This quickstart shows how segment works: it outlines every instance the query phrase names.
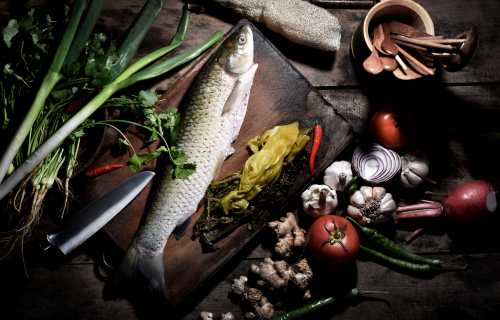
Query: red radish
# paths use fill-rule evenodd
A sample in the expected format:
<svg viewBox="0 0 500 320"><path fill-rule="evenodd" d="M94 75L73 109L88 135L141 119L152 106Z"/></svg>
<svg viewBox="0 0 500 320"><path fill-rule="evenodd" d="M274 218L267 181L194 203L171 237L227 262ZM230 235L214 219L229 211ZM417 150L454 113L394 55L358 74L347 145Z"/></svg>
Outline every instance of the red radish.
<svg viewBox="0 0 500 320"><path fill-rule="evenodd" d="M433 201L423 201L418 204L398 207L396 220L431 217L439 217L443 216L451 222L458 223L469 222L482 219L488 216L497 209L497 204L496 193L491 184L485 181L479 180L470 180L459 185L450 191L445 199L440 203Z"/></svg>
<svg viewBox="0 0 500 320"><path fill-rule="evenodd" d="M326 215L318 218L311 226L308 232L308 240L307 249L311 256L326 266L334 269L341 270L348 265L355 261L360 247L359 238L357 232L351 223L343 217L332 215Z"/></svg>
<svg viewBox="0 0 500 320"><path fill-rule="evenodd" d="M451 220L455 222L463 222L483 218L496 210L497 204L496 193L491 184L485 181L479 180L471 180L459 185L448 193L448 197L442 201L446 215Z"/></svg>

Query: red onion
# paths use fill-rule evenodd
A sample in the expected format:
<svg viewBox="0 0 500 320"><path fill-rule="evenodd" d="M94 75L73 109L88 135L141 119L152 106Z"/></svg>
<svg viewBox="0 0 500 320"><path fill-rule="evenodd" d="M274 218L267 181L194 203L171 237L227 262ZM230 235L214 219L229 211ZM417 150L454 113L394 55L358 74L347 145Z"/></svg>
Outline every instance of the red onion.
<svg viewBox="0 0 500 320"><path fill-rule="evenodd" d="M352 165L355 172L364 180L371 183L377 184L389 181L401 171L401 160L398 154L377 144L373 144L366 148L359 147L354 150L352 161Z"/></svg>

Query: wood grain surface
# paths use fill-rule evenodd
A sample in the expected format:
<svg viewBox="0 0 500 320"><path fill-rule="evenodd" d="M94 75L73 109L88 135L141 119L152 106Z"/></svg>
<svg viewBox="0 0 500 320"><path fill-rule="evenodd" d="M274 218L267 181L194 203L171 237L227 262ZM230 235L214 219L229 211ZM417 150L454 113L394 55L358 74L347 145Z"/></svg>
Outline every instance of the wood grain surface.
<svg viewBox="0 0 500 320"><path fill-rule="evenodd" d="M452 185L469 177L490 179L498 187L500 182L498 128L500 93L498 62L500 58L499 23L500 0L418 0L432 15L438 33L451 36L475 24L480 30L479 49L468 67L459 72L440 75L435 80L401 86L386 79L370 79L356 71L348 54L350 37L368 10L331 10L340 20L343 27L341 49L334 55L324 55L287 42L261 26L257 26L266 36L348 121L356 132L362 134L367 120L374 110L389 102L402 109L409 108L419 116L424 132L429 122L430 136L439 141L440 167L447 169L438 173L440 184L434 187L434 191L445 191ZM389 291L388 304L376 301L365 301L328 309L324 313L315 315L309 319L444 319L500 319L499 243L496 239L498 220L494 220L485 228L473 227L468 237L437 230L418 238L410 247L420 252L452 261L465 261L470 265L468 271L441 274L431 279L420 279L405 275L368 261L357 261L357 279L359 288ZM25 280L20 262L0 265L2 291L7 294L0 302L4 319L106 319L139 320L163 318L195 320L202 310L217 312L233 311L239 316L239 308L230 302L227 296L232 278L247 272L250 264L262 259L270 253L258 245L259 241L254 241L181 308L158 311L149 304L126 300L107 300L103 293L105 280L96 271L103 243L99 237L82 246L64 263L55 268L48 268L34 256L26 257L31 277ZM142 1L136 0L105 1L104 17L100 22L100 29L111 31L119 38L140 8ZM228 31L239 18L220 11L192 16L192 22L186 45L192 45L217 30ZM169 0L140 52L165 44L173 34L183 4L177 0ZM157 84L163 91L175 80L175 76ZM4 20L8 6L0 1L0 19ZM407 231L397 231L396 239L401 240L407 235ZM42 234L47 229L39 228Z"/></svg>
<svg viewBox="0 0 500 320"><path fill-rule="evenodd" d="M250 139L277 125L298 121L301 127L312 127L316 122L322 125L324 132L324 139L318 154L317 172L320 172L339 155L352 140L352 131L348 124L333 108L281 55L263 36L258 30L254 28L255 63L259 64L252 89L246 117L237 139L233 145L235 153L224 162L219 178L241 170L245 161L249 155L246 145ZM166 297L171 304L178 304L190 293L201 286L219 270L260 231L243 225L217 244L217 250L204 253L198 239L192 239L193 226L201 214L200 209L192 220L185 235L178 240L172 235L166 246L165 257ZM128 247L143 217L143 213L147 207L149 188L136 200L132 203L107 225L105 229L118 246L124 250ZM87 202L99 198L112 187L118 184L131 173L124 170L89 180L85 188L81 189ZM164 107L177 107L176 102L180 103L180 112L182 112L182 98L195 76L207 59L203 59L183 78L178 80L161 100ZM288 194L293 200L296 195L310 179L309 174L305 173L298 175L294 185ZM100 163L108 163L117 161L109 151L104 150L104 154L96 161ZM155 169L160 172L166 168L161 166ZM141 145L143 141L137 141L137 146ZM239 30L240 23L233 30Z"/></svg>

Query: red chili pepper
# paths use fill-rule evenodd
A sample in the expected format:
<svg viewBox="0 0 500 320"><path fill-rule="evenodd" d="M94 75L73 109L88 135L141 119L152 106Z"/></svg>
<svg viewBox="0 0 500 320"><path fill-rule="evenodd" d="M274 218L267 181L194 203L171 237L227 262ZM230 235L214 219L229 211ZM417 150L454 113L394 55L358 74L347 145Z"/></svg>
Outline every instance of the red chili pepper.
<svg viewBox="0 0 500 320"><path fill-rule="evenodd" d="M70 102L66 108L66 112L70 113L74 113L80 109L87 100L88 98L88 96L82 95L80 96L79 96L74 100Z"/></svg>
<svg viewBox="0 0 500 320"><path fill-rule="evenodd" d="M114 164L109 164L98 167L96 167L92 169L87 170L85 174L88 177L94 177L107 173L111 172L118 169L126 166L125 164L121 163L112 163Z"/></svg>
<svg viewBox="0 0 500 320"><path fill-rule="evenodd" d="M323 132L322 128L319 124L315 124L313 131L313 142L310 155L309 162L310 172L312 176L314 174L315 164L316 157L320 146Z"/></svg>

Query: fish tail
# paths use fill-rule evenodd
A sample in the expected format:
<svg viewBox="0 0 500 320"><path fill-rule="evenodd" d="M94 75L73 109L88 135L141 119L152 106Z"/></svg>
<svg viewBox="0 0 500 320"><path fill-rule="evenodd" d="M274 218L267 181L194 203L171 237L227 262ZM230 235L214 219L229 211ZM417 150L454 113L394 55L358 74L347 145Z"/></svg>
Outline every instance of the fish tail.
<svg viewBox="0 0 500 320"><path fill-rule="evenodd" d="M135 283L143 286L145 285L147 290L151 292L160 294L164 293L165 287L164 263L163 258L163 251L157 253L144 248L137 244L133 244L128 250L120 265L118 272L118 276L119 286L131 280Z"/></svg>

